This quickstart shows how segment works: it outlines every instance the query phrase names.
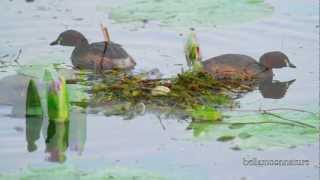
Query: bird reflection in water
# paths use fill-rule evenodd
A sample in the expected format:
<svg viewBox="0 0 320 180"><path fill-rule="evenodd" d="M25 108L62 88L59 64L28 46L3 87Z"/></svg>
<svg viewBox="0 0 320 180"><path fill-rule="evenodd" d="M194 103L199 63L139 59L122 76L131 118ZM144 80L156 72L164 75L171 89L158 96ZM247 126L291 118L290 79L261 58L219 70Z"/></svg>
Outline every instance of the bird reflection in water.
<svg viewBox="0 0 320 180"><path fill-rule="evenodd" d="M266 79L262 81L260 81L259 86L259 90L261 94L264 98L275 99L280 99L284 97L285 96L288 89L296 80L295 79L288 81L282 82L274 80L271 77L270 79Z"/></svg>

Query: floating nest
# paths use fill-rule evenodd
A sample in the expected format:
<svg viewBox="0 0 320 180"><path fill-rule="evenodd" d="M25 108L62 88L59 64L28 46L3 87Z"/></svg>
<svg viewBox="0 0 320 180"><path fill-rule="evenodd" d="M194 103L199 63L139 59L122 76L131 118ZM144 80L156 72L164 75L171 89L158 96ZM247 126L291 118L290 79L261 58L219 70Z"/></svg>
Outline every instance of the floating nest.
<svg viewBox="0 0 320 180"><path fill-rule="evenodd" d="M238 106L235 100L243 94L254 89L256 83L252 82L248 82L244 83L240 80L221 80L217 80L207 73L202 71L190 71L178 74L176 78L158 79L146 79L138 76L134 76L123 73L113 71L106 74L105 73L102 81L93 85L91 106L100 106L104 104L108 105L121 102L128 102L134 105L143 103L146 106L156 107L161 108L168 107L168 109L173 109L186 111L199 110L204 110L209 111L208 106L212 109L227 108L232 108Z"/></svg>

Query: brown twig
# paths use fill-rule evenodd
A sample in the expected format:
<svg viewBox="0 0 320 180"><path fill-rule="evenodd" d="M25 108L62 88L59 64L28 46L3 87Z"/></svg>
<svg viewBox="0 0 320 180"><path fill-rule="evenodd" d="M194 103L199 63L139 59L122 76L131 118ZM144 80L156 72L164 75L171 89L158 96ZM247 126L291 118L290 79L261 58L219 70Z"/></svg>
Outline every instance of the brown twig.
<svg viewBox="0 0 320 180"><path fill-rule="evenodd" d="M270 109L265 109L261 110L263 109L255 110L250 109L238 110L233 110L231 111L246 112L255 112L259 113L263 112L278 111L294 111L308 113L312 115L317 116L317 114L316 113L304 110L292 108L274 108Z"/></svg>
<svg viewBox="0 0 320 180"><path fill-rule="evenodd" d="M14 62L19 65L20 65L19 61L18 61L22 53L22 49L19 49L17 55L15 59L13 59L13 63Z"/></svg>
<svg viewBox="0 0 320 180"><path fill-rule="evenodd" d="M4 54L6 55L2 55L0 58L0 64L2 64L2 65L8 62L1 59L3 59L10 56L8 55L10 54Z"/></svg>
<svg viewBox="0 0 320 180"><path fill-rule="evenodd" d="M298 124L299 124L306 127L317 129L317 127L304 123L297 121L285 118L279 115L278 115L268 112L264 111L266 112L261 113L264 114L269 115L280 119L283 120Z"/></svg>
<svg viewBox="0 0 320 180"><path fill-rule="evenodd" d="M223 124L230 125L235 124L244 125L248 125L263 124L279 124L291 126L296 126L305 128L305 126L303 125L286 122L272 121L262 121L260 122L231 122L233 123L229 122L218 122L215 124Z"/></svg>
<svg viewBox="0 0 320 180"><path fill-rule="evenodd" d="M259 113L272 116L278 118L282 120L288 121L293 123L298 124L302 126L312 128L317 129L317 127L310 125L306 123L304 123L294 120L282 117L282 116L274 114L275 113L268 112L270 111L281 110L281 108L277 109L261 110L230 110L230 111L247 112L252 112ZM282 108L282 110L286 109L287 110L297 110L295 109L290 109ZM311 113L311 112L300 110L298 111L301 112L306 112Z"/></svg>
<svg viewBox="0 0 320 180"><path fill-rule="evenodd" d="M106 53L108 46L110 42L110 37L107 27L105 26L101 23L101 30L103 34L104 40L104 45L105 43L103 53L101 59L99 63L100 67L100 72L103 72L103 63L104 57Z"/></svg>
<svg viewBox="0 0 320 180"><path fill-rule="evenodd" d="M100 24L101 28L104 38L105 42L110 42L111 41L109 32L106 26L104 26L101 22L101 26Z"/></svg>
<svg viewBox="0 0 320 180"><path fill-rule="evenodd" d="M3 59L1 58L5 58L9 57L9 54L4 54L6 55L2 55L0 58Z"/></svg>
<svg viewBox="0 0 320 180"><path fill-rule="evenodd" d="M271 109L264 110L266 111L278 111L287 110L292 111L303 112L311 114L315 116L317 116L317 114L316 113L304 110L292 108L275 108Z"/></svg>
<svg viewBox="0 0 320 180"><path fill-rule="evenodd" d="M247 112L254 112L269 115L280 119L283 120L291 122L302 125L303 126L316 129L318 128L309 124L304 123L294 120L282 117L282 116L272 113L269 111L273 111L288 110L302 112L309 113L316 116L318 115L315 113L303 110L290 108L275 108L273 109L269 109L261 110L263 109L255 110L232 110L230 111Z"/></svg>
<svg viewBox="0 0 320 180"><path fill-rule="evenodd" d="M166 128L162 121L162 118L159 116L158 115L159 122L163 130L166 130Z"/></svg>

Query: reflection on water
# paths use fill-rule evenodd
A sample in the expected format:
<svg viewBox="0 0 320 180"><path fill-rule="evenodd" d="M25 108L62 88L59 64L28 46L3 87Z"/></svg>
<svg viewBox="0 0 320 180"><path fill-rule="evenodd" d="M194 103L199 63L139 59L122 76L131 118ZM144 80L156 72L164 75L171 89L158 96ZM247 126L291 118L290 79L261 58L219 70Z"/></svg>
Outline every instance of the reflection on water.
<svg viewBox="0 0 320 180"><path fill-rule="evenodd" d="M28 117L27 115L26 120L26 133L27 149L29 152L33 152L37 150L37 148L36 141L39 140L41 132L41 130L43 122L43 118L41 117Z"/></svg>
<svg viewBox="0 0 320 180"><path fill-rule="evenodd" d="M58 162L62 163L66 160L66 156L65 153L69 145L69 122L62 123L58 123L53 121L49 121L49 125L47 130L46 145L46 150L45 150L49 155L48 160L52 162Z"/></svg>
<svg viewBox="0 0 320 180"><path fill-rule="evenodd" d="M285 96L287 91L291 85L295 82L295 79L293 80L283 82L277 81L273 81L272 78L271 79L267 79L260 82L259 85L259 90L261 94L264 98L276 99L280 99L284 97Z"/></svg>
<svg viewBox="0 0 320 180"><path fill-rule="evenodd" d="M12 106L12 111L11 115L15 117L24 117L25 115L25 109L27 90L28 82L29 82L31 78L26 76L20 75L11 75L6 77L5 77L0 80L1 84L0 93L0 104L3 105L8 105Z"/></svg>
<svg viewBox="0 0 320 180"><path fill-rule="evenodd" d="M33 168L42 167L52 163L43 162L43 158L56 162L66 162L76 166L90 167L99 169L107 164L134 167L138 166L147 169L158 170L166 174L173 174L177 172L188 173L188 178L171 178L175 179L211 179L216 176L222 179L261 179L261 174L271 174L271 179L288 179L289 174L296 179L317 177L315 173L317 169L312 167L302 168L268 168L241 168L241 158L247 154L266 159L289 159L297 157L312 160L318 159L316 154L317 148L315 144L318 133L282 120L271 125L268 121L276 119L266 115L249 115L245 113L228 118L229 114L225 113L225 120L219 124L191 122L187 117L160 116L159 121L154 113L140 113L143 106L138 107L139 111L132 114L128 111L127 118L135 121L120 121L124 115L120 108L118 113L102 106L98 114L87 114L82 108L72 107L69 125L49 124L48 118L28 117L22 120L26 113L26 100L29 77L24 75L9 75L7 67L1 75L0 104L11 106L1 108L0 142L3 146L0 150L0 180L2 171L22 169L28 166ZM107 4L121 3L121 0L99 0L87 1L59 0L53 1L35 0L33 4L22 1L2 1L0 7L4 13L1 17L1 45L0 60L8 54L13 56L17 49L22 49L23 53L19 60L20 64L69 63L72 49L48 47L49 42L63 29L80 29L93 43L102 39L98 24L103 22L111 25L112 37L121 43L136 59L138 70L157 67L167 76L176 75L181 68L173 65L185 62L181 48L183 31L161 28L152 20L160 17L144 18L145 27L140 29L125 28L117 23L113 24L107 18L110 11L100 9ZM266 109L283 107L317 111L318 69L319 44L318 36L319 30L317 1L285 0L278 1L267 1L274 7L273 14L265 19L234 26L219 26L205 30L190 24L189 19L182 21L197 29L205 51L204 57L215 54L234 53L249 54L257 57L264 52L275 49L282 50L290 56L299 68L292 70L275 71L276 77L259 83L257 87L264 99L257 92L250 92L240 99L241 109ZM317 126L318 120L305 112L303 117L298 112L286 111L279 115ZM285 149L259 151L229 151L230 147L239 150L239 141L242 147L285 147ZM45 179L63 171L64 167L50 173L40 176ZM180 4L176 1L162 1L163 9L169 8L163 3ZM120 9L130 9L141 5L127 6L124 2ZM208 18L201 18L201 13L195 13L197 19L207 22ZM288 145L313 145L288 149ZM43 97L41 85L37 83L39 94ZM174 14L178 11L172 6L169 12ZM191 3L186 6L194 9L192 1L186 1ZM233 6L234 2L230 0L227 9ZM150 6L148 6L144 14L149 15ZM191 12L185 9L179 9L180 12ZM15 131L12 127L19 127L19 132ZM252 11L232 11L239 13ZM304 94L307 88L311 93ZM220 144L215 140L226 141ZM178 16L169 18L179 20ZM26 153L27 149L35 153ZM77 171L75 177L82 173ZM286 81L297 78L297 81ZM10 56L5 59L15 59ZM57 133L57 127L62 130ZM112 117L105 117L108 113ZM254 123L240 123L250 121ZM36 34L34 29L39 29ZM39 171L32 174L38 175Z"/></svg>
<svg viewBox="0 0 320 180"><path fill-rule="evenodd" d="M71 109L69 121L66 123L56 123L52 121L49 121L45 114L46 112L46 106L41 106L41 100L40 96L45 97L44 85L31 79L31 77L17 74L8 76L0 80L0 82L3 86L0 91L0 104L10 104L13 108L12 116L21 117L21 115L26 114L26 133L27 149L30 153L36 151L39 144L45 144L45 152L48 156L46 159L51 162L64 163L67 159L67 150L72 151L80 155L85 151L85 146L87 138L87 110L73 105ZM143 104L138 104L132 107L132 105L114 104L108 104L110 105L91 103L96 107L88 107L92 109L98 109L98 112L103 112L105 116L121 116L125 119L133 119L137 115L141 115L145 114L145 108ZM273 80L273 76L266 76L268 77L260 81L257 85L260 92L264 98L277 99L283 98L290 87L296 80L293 80L285 82L281 82ZM192 130L194 137L199 137L204 133L210 133L214 127L209 123L200 124L192 121L187 129L188 130ZM185 115L177 114L179 115L173 115L175 120L185 119ZM39 142L41 131L45 142ZM158 108L156 113L163 113ZM84 79L90 79L91 75L89 75ZM95 78L90 81L100 81ZM71 83L76 83L77 81L70 80ZM12 94L19 94L19 96L12 96ZM164 114L171 111L164 110ZM223 134L222 131L215 131ZM161 123L161 114L159 117ZM101 106L101 108L97 107L96 106Z"/></svg>
<svg viewBox="0 0 320 180"><path fill-rule="evenodd" d="M292 84L296 81L295 79L288 81L281 82L276 80L273 80L274 77L272 76L265 76L267 77L259 81L259 83L258 88L261 94L264 98L276 99L280 99L286 96L287 91Z"/></svg>
<svg viewBox="0 0 320 180"><path fill-rule="evenodd" d="M37 150L36 140L40 140L41 128L45 139L46 148L45 152L49 154L47 160L51 162L56 162L63 163L66 159L66 151L69 147L71 151L76 151L80 156L84 149L86 138L86 113L84 113L75 108L72 109L70 118L67 122L63 123L52 120L48 120L47 116L44 116L44 106L41 105L41 100L39 92L36 84L34 80L29 80L28 86L25 97L26 97L25 109L27 109L23 111L27 113L25 114L26 122L26 133L27 149L29 152L33 152ZM12 106L21 106L21 104L16 104ZM17 101L21 103L21 100Z"/></svg>
<svg viewBox="0 0 320 180"><path fill-rule="evenodd" d="M69 121L64 123L59 123L51 121L46 118L38 117L26 117L26 134L27 148L29 152L33 152L37 150L36 141L40 139L41 131L45 140L46 148L45 152L50 156L46 159L52 162L58 162L62 163L67 159L65 154L68 148L71 151L77 152L78 155L81 155L84 150L86 141L87 131L86 113L84 113L78 110L73 110L70 117Z"/></svg>
<svg viewBox="0 0 320 180"><path fill-rule="evenodd" d="M84 110L72 110L70 116L70 123L69 127L70 131L68 139L69 143L69 149L72 151L77 152L78 156L82 154L84 150L87 137L87 116L86 112L81 112Z"/></svg>

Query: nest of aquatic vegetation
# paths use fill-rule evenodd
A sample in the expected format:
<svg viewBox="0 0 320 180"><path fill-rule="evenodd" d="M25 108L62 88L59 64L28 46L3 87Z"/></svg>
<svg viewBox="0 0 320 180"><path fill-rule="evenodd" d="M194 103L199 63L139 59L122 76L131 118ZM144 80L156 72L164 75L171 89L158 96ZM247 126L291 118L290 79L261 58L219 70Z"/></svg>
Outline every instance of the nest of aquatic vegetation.
<svg viewBox="0 0 320 180"><path fill-rule="evenodd" d="M203 106L216 108L225 107L232 107L236 106L235 99L244 93L253 90L255 83L243 83L239 80L217 80L207 73L202 71L189 71L178 74L176 78L160 79L145 79L141 77L118 73L111 73L105 74L102 81L94 85L92 91L94 104L108 104L114 102L129 102L133 104L142 103L146 105L161 106L184 109L188 109Z"/></svg>

